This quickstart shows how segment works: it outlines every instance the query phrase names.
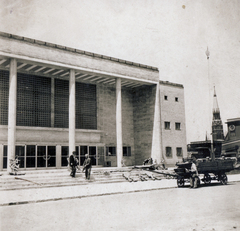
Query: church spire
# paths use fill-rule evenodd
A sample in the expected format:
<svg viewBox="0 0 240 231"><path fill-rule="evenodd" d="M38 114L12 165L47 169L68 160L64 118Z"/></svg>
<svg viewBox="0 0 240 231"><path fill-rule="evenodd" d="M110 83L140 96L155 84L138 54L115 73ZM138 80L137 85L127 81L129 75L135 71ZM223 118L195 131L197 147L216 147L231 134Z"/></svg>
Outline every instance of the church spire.
<svg viewBox="0 0 240 231"><path fill-rule="evenodd" d="M215 118L215 119L221 119L220 116L220 110L218 104L216 92L215 87L214 85L214 89L213 104L213 116L215 116L217 116L217 118ZM214 120L214 118L214 117L213 118Z"/></svg>
<svg viewBox="0 0 240 231"><path fill-rule="evenodd" d="M218 156L222 155L221 154L221 144L224 139L223 128L223 126L220 114L220 110L218 104L216 92L215 85L214 87L213 104L213 110L212 127L212 132L213 142L216 149L215 154Z"/></svg>

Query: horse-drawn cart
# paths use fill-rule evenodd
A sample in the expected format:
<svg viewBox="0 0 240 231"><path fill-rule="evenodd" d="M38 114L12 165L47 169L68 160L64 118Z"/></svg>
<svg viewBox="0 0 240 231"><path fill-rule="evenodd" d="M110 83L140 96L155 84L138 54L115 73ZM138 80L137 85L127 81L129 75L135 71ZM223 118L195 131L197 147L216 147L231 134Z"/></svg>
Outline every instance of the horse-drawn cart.
<svg viewBox="0 0 240 231"><path fill-rule="evenodd" d="M204 182L206 184L210 184L212 180L216 180L220 182L222 184L227 184L228 179L227 178L226 172L233 171L237 160L233 157L227 158L221 157L223 158L217 158L213 160L209 158L205 158L197 159L196 161L196 165L198 173L198 185L200 185L200 180ZM177 175L177 183L178 187L182 187L187 181L188 183L191 176L191 169L192 161L186 161L188 162L177 163L177 168L173 169Z"/></svg>

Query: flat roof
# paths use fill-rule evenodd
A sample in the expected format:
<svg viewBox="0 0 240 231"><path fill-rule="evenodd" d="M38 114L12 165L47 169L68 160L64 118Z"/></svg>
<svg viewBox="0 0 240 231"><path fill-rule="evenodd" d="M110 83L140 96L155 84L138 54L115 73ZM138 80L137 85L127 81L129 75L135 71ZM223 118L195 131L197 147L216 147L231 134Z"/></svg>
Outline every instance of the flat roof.
<svg viewBox="0 0 240 231"><path fill-rule="evenodd" d="M159 83L164 85L168 85L176 87L184 88L185 87L181 84L173 83L168 81L164 81L160 80Z"/></svg>
<svg viewBox="0 0 240 231"><path fill-rule="evenodd" d="M234 118L230 119L227 119L227 122L225 123L236 122L240 121L240 118Z"/></svg>
<svg viewBox="0 0 240 231"><path fill-rule="evenodd" d="M64 46L43 41L29 38L21 36L3 32L0 31L0 36L5 37L12 38L10 39L21 40L30 43L41 45L49 47L58 49L72 52L77 53L88 56L109 60L115 62L123 63L123 64L135 66L137 67L149 69L155 71L159 71L157 67L155 67L138 63L133 62L116 58L108 56L98 54L90 52L77 49Z"/></svg>

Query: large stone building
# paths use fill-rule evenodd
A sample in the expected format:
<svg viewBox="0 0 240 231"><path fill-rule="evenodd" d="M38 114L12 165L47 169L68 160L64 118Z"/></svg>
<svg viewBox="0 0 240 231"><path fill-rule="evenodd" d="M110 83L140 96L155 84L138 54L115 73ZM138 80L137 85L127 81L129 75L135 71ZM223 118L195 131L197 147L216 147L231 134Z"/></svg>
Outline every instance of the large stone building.
<svg viewBox="0 0 240 231"><path fill-rule="evenodd" d="M17 156L20 161L20 168L25 169L61 168L67 167L67 156L76 149L81 165L85 153L89 153L95 166L126 166L142 164L145 159L151 157L159 163L163 157L167 164L173 164L187 154L184 106L184 90L182 85L159 81L159 72L157 68L71 48L6 33L0 33L0 170L6 169L10 172L9 161Z"/></svg>

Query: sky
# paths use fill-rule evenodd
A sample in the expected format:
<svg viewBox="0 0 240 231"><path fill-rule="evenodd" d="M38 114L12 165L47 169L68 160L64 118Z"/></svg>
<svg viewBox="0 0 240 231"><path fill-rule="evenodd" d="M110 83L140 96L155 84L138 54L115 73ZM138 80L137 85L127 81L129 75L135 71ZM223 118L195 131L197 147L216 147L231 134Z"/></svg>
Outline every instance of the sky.
<svg viewBox="0 0 240 231"><path fill-rule="evenodd" d="M224 124L224 134L227 130L226 123L227 119L240 118L240 28L240 0L234 0L67 0L0 0L0 31L49 42L130 61L153 66L159 68L160 80L178 83L184 85L187 142L206 140L206 132L209 139L211 126L213 101L213 92L215 87L222 120ZM209 61L205 53L207 47L210 52Z"/></svg>

